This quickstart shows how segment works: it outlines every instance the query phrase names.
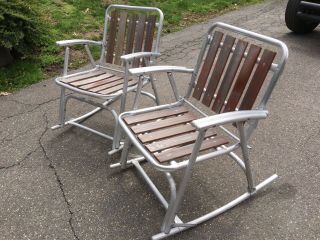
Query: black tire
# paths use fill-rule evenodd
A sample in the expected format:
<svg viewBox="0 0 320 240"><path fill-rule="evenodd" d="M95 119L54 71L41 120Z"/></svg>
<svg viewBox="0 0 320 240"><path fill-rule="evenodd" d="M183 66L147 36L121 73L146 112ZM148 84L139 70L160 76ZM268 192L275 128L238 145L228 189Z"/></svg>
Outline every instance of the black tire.
<svg viewBox="0 0 320 240"><path fill-rule="evenodd" d="M300 19L297 15L299 4L301 0L289 0L286 8L285 17L285 21L288 28L292 31L299 34L302 34L311 32L317 27L318 23L313 22Z"/></svg>

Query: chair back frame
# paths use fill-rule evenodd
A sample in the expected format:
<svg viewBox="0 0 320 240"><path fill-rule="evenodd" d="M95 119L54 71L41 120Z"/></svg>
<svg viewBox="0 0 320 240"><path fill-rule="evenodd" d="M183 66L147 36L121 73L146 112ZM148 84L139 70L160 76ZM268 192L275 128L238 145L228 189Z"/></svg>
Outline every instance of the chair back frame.
<svg viewBox="0 0 320 240"><path fill-rule="evenodd" d="M264 93L259 104L257 106L258 109L265 109L267 102L269 99L273 89L275 86L279 77L283 71L286 61L288 57L288 49L284 43L276 39L253 32L233 26L229 25L219 22L217 22L211 26L207 33L207 37L204 41L200 52L197 61L196 65L194 69L194 72L191 78L191 82L187 91L185 98L190 98L191 95L196 85L203 59L206 52L213 38L213 34L216 29L226 30L229 32L243 35L259 41L263 43L267 43L280 49L280 57L277 63L272 63L270 70L272 72L272 76L267 88ZM230 50L234 52L234 49ZM246 52L244 55L248 54Z"/></svg>
<svg viewBox="0 0 320 240"><path fill-rule="evenodd" d="M157 13L159 18L157 23L156 21L155 26L155 28L157 28L156 32L157 31L155 39L155 44L151 47L153 48L152 52L159 53L159 50L160 38L163 24L164 16L161 10L157 8L153 7L130 6L127 5L118 5L114 4L116 5L111 5L106 9L105 16L105 20L103 36L103 41L99 63L99 65L105 65L107 49L107 43L108 39L107 39L109 28L111 23L112 25L112 20L111 13L116 10L121 9L119 10L135 11L139 11L152 12Z"/></svg>

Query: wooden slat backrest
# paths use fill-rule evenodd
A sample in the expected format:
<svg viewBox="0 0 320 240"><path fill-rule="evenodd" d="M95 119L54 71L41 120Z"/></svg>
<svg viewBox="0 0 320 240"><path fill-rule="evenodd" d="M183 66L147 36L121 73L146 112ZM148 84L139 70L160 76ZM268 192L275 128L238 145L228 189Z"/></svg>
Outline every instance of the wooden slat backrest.
<svg viewBox="0 0 320 240"><path fill-rule="evenodd" d="M267 49L263 49L254 44L237 38L228 34L216 31L213 36L205 54L194 89L193 96L195 99L200 100L205 106L210 107L216 113L232 111L237 109L242 110L248 110L252 108L262 86L271 68L276 53ZM261 57L259 58L260 53Z"/></svg>
<svg viewBox="0 0 320 240"><path fill-rule="evenodd" d="M153 14L149 14L142 12L135 12L124 10L119 11L115 10L111 12L108 27L107 39L106 54L106 62L119 65L123 64L120 57L125 54L129 54L134 52L147 51L152 51L153 41L154 36L155 36L157 16ZM141 63L138 61L134 61L132 66L138 67Z"/></svg>

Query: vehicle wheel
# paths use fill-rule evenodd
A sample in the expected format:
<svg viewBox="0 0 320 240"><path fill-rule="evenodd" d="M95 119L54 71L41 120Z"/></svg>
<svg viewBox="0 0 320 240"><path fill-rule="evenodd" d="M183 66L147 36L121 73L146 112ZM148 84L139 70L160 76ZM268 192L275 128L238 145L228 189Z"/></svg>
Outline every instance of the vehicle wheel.
<svg viewBox="0 0 320 240"><path fill-rule="evenodd" d="M294 32L300 34L307 33L312 31L317 27L318 23L313 22L301 19L297 16L297 13L299 8L299 4L301 0L289 0L286 8L285 17L285 21L288 28Z"/></svg>

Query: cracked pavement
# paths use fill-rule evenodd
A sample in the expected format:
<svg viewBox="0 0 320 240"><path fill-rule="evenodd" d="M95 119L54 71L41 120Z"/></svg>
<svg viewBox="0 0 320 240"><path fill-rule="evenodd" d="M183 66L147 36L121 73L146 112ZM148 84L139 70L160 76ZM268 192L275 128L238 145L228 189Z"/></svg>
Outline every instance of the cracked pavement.
<svg viewBox="0 0 320 240"><path fill-rule="evenodd" d="M164 212L154 197L135 171L127 170L122 172L108 167L118 157L106 157L111 147L111 142L82 130L68 126L54 131L49 128L57 123L59 91L53 80L49 79L8 96L0 97L0 239L148 239L152 235L158 233ZM255 179L260 180L276 171L280 177L275 183L252 199L247 201L228 212L191 230L175 236L169 239L320 239L320 124L319 71L320 28L308 35L298 36L289 32L284 23L284 12L286 1L269 0L261 4L242 8L211 20L207 23L192 26L182 31L164 36L161 42L162 55L159 62L176 65L194 66L203 35L212 22L221 21L274 37L286 42L289 49L289 58L285 71L276 87L268 104L270 115L267 120L262 121L252 140L253 149L250 154L255 172ZM208 164L197 167L188 191L187 199L181 213L181 218L186 219L211 210L246 190L242 185L245 180L231 162L221 158ZM87 124L109 132L113 130L113 121L109 113L101 113L88 120ZM163 102L170 101L173 97L166 81L161 81L159 75L157 83ZM74 116L90 108L85 104L71 100L68 106L70 116ZM166 188L159 174L147 169L158 183L160 189ZM179 90L185 90L186 81L183 77L178 80ZM151 102L145 101L141 104L147 106Z"/></svg>

